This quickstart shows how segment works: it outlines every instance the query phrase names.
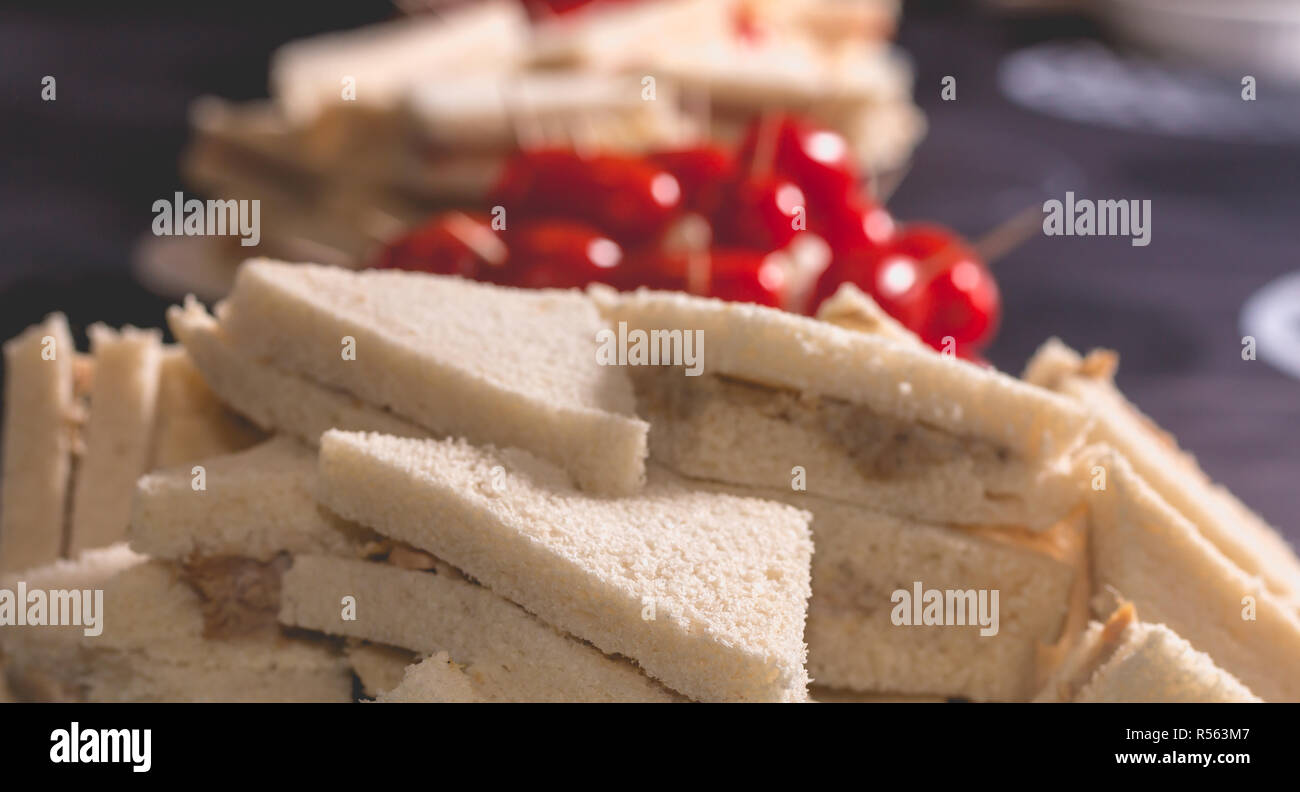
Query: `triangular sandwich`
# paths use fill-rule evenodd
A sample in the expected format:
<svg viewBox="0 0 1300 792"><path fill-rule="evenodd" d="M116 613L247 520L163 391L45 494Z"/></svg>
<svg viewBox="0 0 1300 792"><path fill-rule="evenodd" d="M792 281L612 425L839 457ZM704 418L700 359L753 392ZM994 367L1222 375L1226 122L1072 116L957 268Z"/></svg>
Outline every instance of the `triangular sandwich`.
<svg viewBox="0 0 1300 792"><path fill-rule="evenodd" d="M804 625L812 548L807 514L787 505L694 490L668 472L655 470L643 493L615 500L580 493L560 469L525 452L470 445L463 441L430 441L334 431L322 437L319 493L323 503L341 515L437 556L551 624L609 653L627 656L668 687L699 700L806 700Z"/></svg>
<svg viewBox="0 0 1300 792"><path fill-rule="evenodd" d="M353 272L336 268L255 260L242 265L233 291L218 313L222 330L241 353L390 410L440 435L463 436L474 441L523 448L565 467L584 488L597 493L624 494L635 491L643 481L648 425L635 416L635 400L625 370L600 364L596 353L603 324L590 300L580 292L506 289L456 278L390 270Z"/></svg>

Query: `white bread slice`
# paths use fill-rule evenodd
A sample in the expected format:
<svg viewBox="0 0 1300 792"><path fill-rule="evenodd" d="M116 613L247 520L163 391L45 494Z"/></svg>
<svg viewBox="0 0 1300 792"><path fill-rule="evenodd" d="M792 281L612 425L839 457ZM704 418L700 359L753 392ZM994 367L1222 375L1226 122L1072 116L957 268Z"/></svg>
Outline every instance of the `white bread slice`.
<svg viewBox="0 0 1300 792"><path fill-rule="evenodd" d="M813 514L812 592L805 631L809 676L826 687L884 694L932 695L986 701L1028 700L1034 693L1036 644L1056 641L1067 612L1075 570L1061 559L1054 532L1035 533L1005 529L964 529L909 520L834 502L801 491L723 487L721 491L786 502ZM918 580L926 590L999 590L997 635L980 636L978 626L896 626L891 620L893 591L904 590L910 594Z"/></svg>
<svg viewBox="0 0 1300 792"><path fill-rule="evenodd" d="M316 452L293 438L279 435L251 449L229 455L206 458L197 464L148 473L137 481L129 536L132 549L152 557L178 561L199 557L239 556L267 562L282 552L358 555L366 534L315 503ZM204 489L195 489L195 483L201 475Z"/></svg>
<svg viewBox="0 0 1300 792"><path fill-rule="evenodd" d="M405 669L402 681L395 687L375 700L380 703L478 703L509 702L513 699L495 697L490 691L485 690L478 669L463 667L454 663L446 652L439 652Z"/></svg>
<svg viewBox="0 0 1300 792"><path fill-rule="evenodd" d="M687 377L672 368L633 367L639 413L651 422L650 451L654 460L690 477L751 486L789 489L795 469L801 469L810 493L930 522L1024 526L1039 531L1052 526L1085 498L1072 456L1033 460L1010 454L995 444L952 434L921 423L880 415L867 407L832 398L808 396L789 389L774 388L711 375Z"/></svg>
<svg viewBox="0 0 1300 792"><path fill-rule="evenodd" d="M164 347L161 361L154 428L154 439L149 469L154 470L176 466L208 457L231 453L251 447L263 439L264 435L225 407L207 385L183 348L177 344Z"/></svg>
<svg viewBox="0 0 1300 792"><path fill-rule="evenodd" d="M922 523L850 507L803 494L783 499L812 512L814 537L813 588L806 631L809 675L827 686L882 693L934 695L984 701L1023 701L1033 696L1038 647L1061 637L1076 571L1063 559L1056 535L1064 526L1040 533L1011 529L968 529ZM911 594L917 581L926 589L998 592L998 634L984 637L977 626L894 626L892 592L905 589Z"/></svg>
<svg viewBox="0 0 1300 792"><path fill-rule="evenodd" d="M530 53L534 65L573 68L586 71L640 73L659 64L665 54L684 49L691 49L729 39L734 23L728 6L708 0L660 0L654 3L606 4L584 10L582 19L576 24L562 17L541 21L535 26Z"/></svg>
<svg viewBox="0 0 1300 792"><path fill-rule="evenodd" d="M226 641L206 640L199 598L171 565L145 559L119 544L24 574L27 589L101 589L103 593L102 635L85 637L83 627L26 626L0 629L0 645L9 661L11 680L20 679L24 688L48 687L72 693L74 698L95 701L350 701L352 679L341 656L323 642L269 635ZM12 590L17 579L3 581Z"/></svg>
<svg viewBox="0 0 1300 792"><path fill-rule="evenodd" d="M59 557L64 541L64 521L70 477L75 418L74 399L74 362L76 351L64 314L56 313L4 344L5 366L3 492L0 496L0 571L30 568L51 562Z"/></svg>
<svg viewBox="0 0 1300 792"><path fill-rule="evenodd" d="M822 303L816 314L817 319L843 328L882 336L922 350L928 348L918 336L887 313L871 297L852 283L846 282L841 284L833 295Z"/></svg>
<svg viewBox="0 0 1300 792"><path fill-rule="evenodd" d="M509 702L511 698L498 696L490 683L476 667L463 667L452 662L447 652L439 652L404 670L402 682L390 691L378 697L377 701L383 703L474 703Z"/></svg>
<svg viewBox="0 0 1300 792"><path fill-rule="evenodd" d="M643 150L680 140L686 124L670 85L659 83L655 101L644 101L640 75L550 70L520 73L505 81L495 74L428 76L410 92L408 108L431 146L444 153L497 151L504 152L556 143L573 144L574 135L580 135L580 145L600 149Z"/></svg>
<svg viewBox="0 0 1300 792"><path fill-rule="evenodd" d="M1132 468L1123 456L1113 451L1096 461L1106 472L1106 489L1096 492L1091 507L1092 565L1095 591L1113 590L1117 596L1134 604L1144 619L1165 625L1212 658L1216 665L1233 675L1266 701L1300 701L1300 619L1289 605L1272 594L1259 579L1244 572L1203 536L1192 523L1163 500Z"/></svg>
<svg viewBox="0 0 1300 792"><path fill-rule="evenodd" d="M364 695L371 698L375 698L394 689L402 682L407 667L420 661L420 656L408 650L387 645L356 640L349 640L345 652L348 662L361 684Z"/></svg>
<svg viewBox="0 0 1300 792"><path fill-rule="evenodd" d="M340 514L438 556L557 627L590 642L603 651L628 657L670 688L700 700L806 700L804 619L810 588L808 514L786 505L692 490L673 475L656 469L642 494L619 499L593 497L577 492L560 469L521 451L476 447L462 441L425 441L333 431L321 438L320 495L323 503Z"/></svg>
<svg viewBox="0 0 1300 792"><path fill-rule="evenodd" d="M1199 651L1164 625L1139 622L1132 604L1125 604L1104 623L1092 622L1082 641L1035 700L1041 703L1064 702L1087 703L1253 703L1261 700L1229 673L1217 667L1209 656Z"/></svg>
<svg viewBox="0 0 1300 792"><path fill-rule="evenodd" d="M1025 374L1026 380L1069 396L1086 408L1094 417L1089 440L1110 445L1123 454L1135 470L1162 499L1186 518L1221 552L1247 573L1261 577L1272 592L1288 601L1300 613L1300 559L1283 537L1221 486L1214 485L1192 456L1178 447L1176 441L1126 399L1116 387L1113 379L1118 363L1116 353L1096 349L1084 358L1055 338L1045 343L1028 363Z"/></svg>
<svg viewBox="0 0 1300 792"><path fill-rule="evenodd" d="M283 369L337 388L408 418L441 435L465 436L473 441L524 448L564 466L584 488L600 493L627 494L643 483L648 425L635 416L632 388L624 370L597 364L597 335L603 326L592 304L581 292L507 289L451 277L387 270L354 271L253 259L241 266L234 289L220 313L221 327L236 346ZM355 339L355 359L342 359L344 337Z"/></svg>
<svg viewBox="0 0 1300 792"><path fill-rule="evenodd" d="M280 620L283 624L396 646L425 655L444 650L482 669L493 669L510 698L517 701L668 701L675 697L625 660L606 656L594 648L561 633L490 590L469 581L447 565L439 564L431 571L408 570L388 564L323 556L298 556L282 580ZM343 618L346 597L355 603L355 618Z"/></svg>
<svg viewBox="0 0 1300 792"><path fill-rule="evenodd" d="M343 78L354 79L355 100L363 105L397 109L407 90L425 75L509 70L527 48L528 20L519 3L497 0L443 13L404 18L398 21L293 41L274 52L270 66L271 93L288 118L297 123L309 122L323 107L342 103Z"/></svg>
<svg viewBox="0 0 1300 792"><path fill-rule="evenodd" d="M130 520L131 496L136 478L145 472L149 462L161 359L161 334L157 329L142 330L127 326L119 331L98 323L88 329L94 361L94 381L91 393L89 417L85 428L86 452L78 465L67 554L73 558L88 549L106 546L124 539Z"/></svg>
<svg viewBox="0 0 1300 792"><path fill-rule="evenodd" d="M430 436L427 430L378 408L366 404L344 393L321 386L260 361L230 342L212 316L191 296L183 305L168 308L167 318L173 333L184 346L207 383L222 401L264 430L290 434L313 446L317 446L321 434L333 428L422 437Z"/></svg>
<svg viewBox="0 0 1300 792"><path fill-rule="evenodd" d="M642 290L621 294L607 288L591 287L590 291L609 323L627 330L702 330L704 372L864 405L885 416L922 422L952 433L994 443L1022 456L1032 458L1054 457L1075 448L1085 426L1085 412L1070 400L1000 373L882 336L859 332L770 308L674 293Z"/></svg>

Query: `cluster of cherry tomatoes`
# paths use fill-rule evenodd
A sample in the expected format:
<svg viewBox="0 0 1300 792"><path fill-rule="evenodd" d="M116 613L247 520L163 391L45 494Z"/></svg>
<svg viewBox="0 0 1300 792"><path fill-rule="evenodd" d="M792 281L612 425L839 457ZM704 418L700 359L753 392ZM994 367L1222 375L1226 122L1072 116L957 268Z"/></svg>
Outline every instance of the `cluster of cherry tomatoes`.
<svg viewBox="0 0 1300 792"><path fill-rule="evenodd" d="M449 274L510 286L568 288L600 282L625 290L641 287L690 291L724 299L812 312L844 282L854 283L932 346L973 358L995 333L1000 311L999 291L991 274L968 244L947 229L928 224L900 225L864 190L844 137L789 115L756 118L736 151L709 143L637 156L605 153L586 156L569 149L530 150L511 157L489 199L493 212L451 212L438 215L386 246L374 265ZM830 262L798 306L793 304L795 284L785 251L804 233L820 236L831 252ZM686 217L707 228L703 244L682 244Z"/></svg>

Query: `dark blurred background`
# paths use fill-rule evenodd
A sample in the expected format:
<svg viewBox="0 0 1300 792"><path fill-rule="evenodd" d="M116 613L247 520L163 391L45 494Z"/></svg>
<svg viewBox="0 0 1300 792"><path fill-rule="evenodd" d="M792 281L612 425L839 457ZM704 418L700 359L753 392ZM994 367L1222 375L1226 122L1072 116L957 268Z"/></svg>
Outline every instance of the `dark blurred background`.
<svg viewBox="0 0 1300 792"><path fill-rule="evenodd" d="M1064 112L1047 113L1010 101L999 85L1012 53L1030 53L1038 70L1076 66L1075 41L1109 41L1111 32L1080 16L1007 16L973 3L907 3L898 42L916 62L916 100L929 118L929 131L890 207L899 218L936 220L975 238L1022 209L1072 189L1079 197L1151 199L1153 206L1152 242L1136 248L1125 238L1034 237L993 266L1007 304L1004 323L988 357L1002 369L1017 373L1039 342L1055 334L1077 348L1107 346L1121 352L1120 387L1196 455L1207 470L1300 544L1296 491L1300 478L1300 384L1262 361L1242 361L1239 316L1243 300L1272 279L1299 268L1296 213L1300 206L1300 144L1286 133L1249 135L1300 108L1296 94L1261 77L1257 103L1241 103L1242 130L1143 129L1141 123L1102 123L1064 118L1078 105L1063 97ZM268 56L281 42L322 31L356 26L394 16L390 2L300 5L238 1L219 3L125 3L81 8L22 2L0 8L0 251L0 337L9 338L53 309L66 312L78 334L91 322L161 326L167 301L135 283L129 265L132 244L150 228L152 201L182 188L176 162L187 135L186 106L202 93L238 100L265 96ZM957 101L940 101L940 80L949 74L957 79ZM43 75L57 77L57 102L39 99ZM1165 74L1200 74L1193 64L1170 66ZM1210 77L1232 91L1238 77L1221 74Z"/></svg>

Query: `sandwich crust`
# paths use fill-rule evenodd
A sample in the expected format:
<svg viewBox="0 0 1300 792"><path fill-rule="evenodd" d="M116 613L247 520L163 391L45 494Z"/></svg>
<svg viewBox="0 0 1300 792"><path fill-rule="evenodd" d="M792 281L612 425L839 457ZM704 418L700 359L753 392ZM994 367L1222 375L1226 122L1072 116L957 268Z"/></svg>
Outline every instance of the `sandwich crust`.
<svg viewBox="0 0 1300 792"><path fill-rule="evenodd" d="M608 288L589 289L610 324L626 323L628 331L661 329L698 330L704 334L704 372L868 406L880 414L923 423L957 434L990 441L1028 458L1052 458L1076 447L1086 426L1086 413L1073 401L1003 374L877 334L859 332L775 309L674 293L643 290L620 294Z"/></svg>
<svg viewBox="0 0 1300 792"><path fill-rule="evenodd" d="M257 444L264 435L225 407L204 381L203 377L180 345L164 347L161 360L153 445L149 470L175 466L209 457L236 452Z"/></svg>
<svg viewBox="0 0 1300 792"><path fill-rule="evenodd" d="M90 399L90 412L85 430L86 450L78 466L67 555L74 557L85 550L105 546L125 539L129 523L134 480L147 469L152 448L152 436L161 361L161 332L155 329L145 330L127 327L117 332L101 324L88 329L94 360L94 379Z"/></svg>
<svg viewBox="0 0 1300 792"><path fill-rule="evenodd" d="M1107 703L1128 702L1159 703L1251 703L1261 701L1235 677L1215 665L1209 656L1199 651L1164 625L1140 622L1132 603L1124 603L1103 623L1092 622L1080 643L1034 701L1041 702Z"/></svg>
<svg viewBox="0 0 1300 792"><path fill-rule="evenodd" d="M1096 462L1106 470L1106 488L1093 494L1090 518L1093 591L1113 590L1123 600L1132 602L1144 619L1166 625L1267 701L1300 701L1300 620L1288 603L1276 597L1258 578L1247 574L1220 551L1193 524L1160 497L1120 454L1111 451Z"/></svg>
<svg viewBox="0 0 1300 792"><path fill-rule="evenodd" d="M1259 576L1270 590L1300 614L1300 559L1283 537L1225 489L1213 483L1199 466L1193 456L1180 448L1174 438L1127 400L1113 382L1119 356L1109 350L1095 350L1083 357L1057 339L1051 339L1038 350L1024 371L1027 380L1059 392L1078 402L1094 416L1090 429L1090 442L1108 444L1124 455L1132 469L1169 505L1194 525L1205 538L1247 574Z"/></svg>
<svg viewBox="0 0 1300 792"><path fill-rule="evenodd" d="M188 297L183 306L173 306L166 312L170 328L186 350L210 387L225 403L264 430L287 433L312 446L318 446L321 434L333 428L339 428L417 437L431 436L427 430L390 413L336 390L324 387L298 376L284 372L252 356L229 340L213 317L192 297Z"/></svg>
<svg viewBox="0 0 1300 792"><path fill-rule="evenodd" d="M577 291L507 289L453 277L389 270L353 272L331 267L254 260L243 264L220 318L223 331L241 349L280 368L347 393L408 418L440 436L464 436L475 442L521 447L565 467L583 488L599 494L629 494L643 484L648 425L635 416L633 390L623 369L597 363L598 334L604 327L590 300ZM355 355L343 355L345 339L353 339Z"/></svg>
<svg viewBox="0 0 1300 792"><path fill-rule="evenodd" d="M24 569L50 563L60 556L64 540L65 509L68 497L76 416L74 397L74 375L75 347L64 315L57 312L4 344L5 368L3 486L0 507L0 571Z"/></svg>

